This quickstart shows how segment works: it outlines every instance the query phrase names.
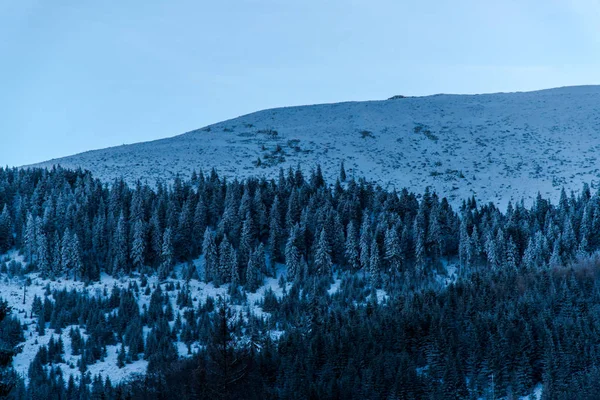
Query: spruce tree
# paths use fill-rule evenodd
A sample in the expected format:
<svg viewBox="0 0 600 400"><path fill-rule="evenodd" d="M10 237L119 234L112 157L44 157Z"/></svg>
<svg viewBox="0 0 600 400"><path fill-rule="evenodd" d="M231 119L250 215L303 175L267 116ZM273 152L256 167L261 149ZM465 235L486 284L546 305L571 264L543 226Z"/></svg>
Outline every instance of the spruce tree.
<svg viewBox="0 0 600 400"><path fill-rule="evenodd" d="M279 198L276 194L270 210L269 234L268 245L271 251L271 257L273 261L283 261L282 252L282 233L281 218L279 208Z"/></svg>
<svg viewBox="0 0 600 400"><path fill-rule="evenodd" d="M301 258L300 253L296 244L298 233L299 228L297 224L291 229L291 231L287 241L285 249L285 259L287 270L287 280L291 282L301 277Z"/></svg>
<svg viewBox="0 0 600 400"><path fill-rule="evenodd" d="M391 227L386 230L384 242L385 255L385 259L388 264L388 273L392 278L399 274L400 272L402 261L402 255L401 251L400 242L397 231L394 227Z"/></svg>
<svg viewBox="0 0 600 400"><path fill-rule="evenodd" d="M203 244L204 262L204 278L206 282L208 282L214 279L221 278L218 274L218 266L219 260L217 247L214 236L209 228L205 228Z"/></svg>
<svg viewBox="0 0 600 400"><path fill-rule="evenodd" d="M261 255L257 249L256 251L252 252L248 262L248 265L246 271L246 287L248 291L254 292L261 286L262 280L261 263L260 259ZM264 260L264 251L262 256Z"/></svg>
<svg viewBox="0 0 600 400"><path fill-rule="evenodd" d="M376 240L373 240L371 245L370 254L369 268L370 276L371 283L373 287L379 287L381 283L381 263L379 249Z"/></svg>
<svg viewBox="0 0 600 400"><path fill-rule="evenodd" d="M360 263L359 248L357 238L357 234L355 226L352 220L348 223L347 228L345 248L345 256L348 264L352 272L357 272L360 268Z"/></svg>
<svg viewBox="0 0 600 400"><path fill-rule="evenodd" d="M0 254L7 252L12 246L13 242L12 227L12 223L11 218L9 214L7 205L5 204L2 212L0 215Z"/></svg>
<svg viewBox="0 0 600 400"><path fill-rule="evenodd" d="M322 228L316 248L315 252L314 261L314 271L317 275L322 276L331 275L333 266L330 246L328 242L326 232L324 228Z"/></svg>
<svg viewBox="0 0 600 400"><path fill-rule="evenodd" d="M415 239L414 237L415 247L415 259L416 269L419 274L424 274L425 272L426 255L425 242L425 233L423 229L419 223L417 218L415 218L414 225L414 231Z"/></svg>
<svg viewBox="0 0 600 400"><path fill-rule="evenodd" d="M161 254L161 264L159 270L159 279L162 280L166 279L171 271L174 261L174 252L172 238L172 232L170 228L167 228L163 235L163 242Z"/></svg>
<svg viewBox="0 0 600 400"><path fill-rule="evenodd" d="M12 360L15 353L13 349L8 344L3 341L0 341L0 397L7 397L17 382L16 375L12 366ZM5 301L0 301L0 324L10 313L11 309Z"/></svg>
<svg viewBox="0 0 600 400"><path fill-rule="evenodd" d="M36 225L33 217L31 213L28 213L26 225L25 230L25 238L24 236L25 245L27 260L31 264L34 260L34 256L37 252L36 243L37 245Z"/></svg>
<svg viewBox="0 0 600 400"><path fill-rule="evenodd" d="M51 257L49 245L48 240L46 233L42 231L38 236L38 247L37 251L38 257L37 263L41 276L45 278L49 276L51 268Z"/></svg>
<svg viewBox="0 0 600 400"><path fill-rule="evenodd" d="M360 238L360 244L359 242L360 250L360 257L361 267L366 270L369 270L370 252L371 240L369 220L368 214L366 211L363 215L363 219L361 227Z"/></svg>
<svg viewBox="0 0 600 400"><path fill-rule="evenodd" d="M235 250L228 240L226 235L219 246L219 262L217 274L219 283L229 283L235 278L239 284L239 276L237 262L237 258Z"/></svg>
<svg viewBox="0 0 600 400"><path fill-rule="evenodd" d="M143 221L140 219L135 222L133 229L133 238L131 246L131 256L134 267L140 269L142 268L145 262L146 241L145 240L145 226Z"/></svg>

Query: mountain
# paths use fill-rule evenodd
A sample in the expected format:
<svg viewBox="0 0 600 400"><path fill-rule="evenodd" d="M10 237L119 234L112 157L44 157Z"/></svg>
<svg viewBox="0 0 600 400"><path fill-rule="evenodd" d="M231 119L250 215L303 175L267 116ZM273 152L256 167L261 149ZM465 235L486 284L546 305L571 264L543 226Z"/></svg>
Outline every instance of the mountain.
<svg viewBox="0 0 600 400"><path fill-rule="evenodd" d="M320 164L325 175L330 178L338 176L342 159L349 175L374 179L386 187L407 188L421 193L427 185L456 203L470 195L481 201L493 201L504 207L510 200L531 199L538 193L556 200L562 187L577 192L585 181L595 187L600 176L596 153L600 148L600 86L579 86L528 92L469 95L438 95L423 97L395 96L389 100L341 103L279 108L256 112L167 139L121 146L87 152L34 165L46 167L59 164L65 167L90 169L100 179L109 180L122 176L127 180L170 180L177 174L189 175L193 169L208 171L214 167L225 176L241 178L251 175L277 176L279 169L299 165L308 170Z"/></svg>

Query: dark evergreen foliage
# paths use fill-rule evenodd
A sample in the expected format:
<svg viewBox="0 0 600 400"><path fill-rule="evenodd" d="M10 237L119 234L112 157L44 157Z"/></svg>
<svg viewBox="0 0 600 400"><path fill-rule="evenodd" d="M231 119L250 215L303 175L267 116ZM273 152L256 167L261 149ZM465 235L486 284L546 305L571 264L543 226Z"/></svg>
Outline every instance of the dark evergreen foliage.
<svg viewBox="0 0 600 400"><path fill-rule="evenodd" d="M73 325L85 328L85 340L78 328L70 330L73 354L80 354L81 379L66 382L56 365L62 358L62 342L53 338L39 352L29 368L29 386L17 381L12 395L21 398L110 398L250 398L437 399L527 395L537 383L543 383L545 399L597 399L600 364L600 260L600 195L585 187L579 196L562 194L557 206L539 196L528 209L523 202L509 205L505 213L492 204L478 205L473 197L454 211L447 200L427 190L420 197L406 190L389 192L365 180L348 177L341 168L341 181L328 188L319 167L306 178L300 169L281 172L278 180L253 179L228 181L215 174L196 174L192 181L175 180L169 187L159 183L155 188L139 183L132 188L120 180L104 186L87 172L56 168L51 171L0 169L0 254L15 246L26 256L31 268L50 278L62 276L87 281L97 280L101 272L123 275L132 273L157 274L165 283L152 287L142 280L143 293L152 293L148 309L138 310L139 287L113 288L109 296L95 299L74 291L54 291L34 300L33 313L37 316L40 335ZM186 280L198 276L217 285L228 284L232 304L243 304L246 294L258 290L265 277L274 275L277 262L286 262L283 297L267 289L260 305L268 315L257 317L248 313L234 317L227 305L210 299L196 308L184 282L175 302L183 311L174 312L167 294L176 288L168 279L176 263L186 262ZM105 357L107 345L118 345L119 367L142 357L149 361L149 374L115 387L103 377L88 375L86 367ZM189 346L196 341L203 346L187 360L178 359L174 342L177 338ZM444 277L447 262L458 263L457 278ZM1 322L2 333L20 331L14 322ZM3 266L8 274L23 274L14 266ZM339 290L328 293L333 279L339 279ZM144 338L144 326L151 328Z"/></svg>

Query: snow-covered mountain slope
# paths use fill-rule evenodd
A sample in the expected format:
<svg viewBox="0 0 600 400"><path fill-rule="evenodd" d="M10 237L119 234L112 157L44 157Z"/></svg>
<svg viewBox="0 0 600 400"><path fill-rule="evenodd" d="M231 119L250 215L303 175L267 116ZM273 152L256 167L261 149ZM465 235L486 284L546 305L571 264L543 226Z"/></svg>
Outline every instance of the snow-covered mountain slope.
<svg viewBox="0 0 600 400"><path fill-rule="evenodd" d="M32 313L34 296L44 299L46 291L61 290L75 291L94 297L108 299L113 288L126 289L134 283L143 289L140 277L135 276L116 278L103 273L99 281L86 285L82 282L62 278L56 280L42 279L37 272L20 276L10 276L5 273L0 273L0 298L8 303L14 316L18 317L23 327L25 342L18 346L23 348L15 355L13 364L16 372L28 382L28 371L30 365L41 346L48 345L51 338L55 340L62 339L65 349L62 362L51 364L62 370L66 382L71 374L77 380L81 374L76 364L82 356L73 354L71 347L70 329L79 327L85 340L89 337L84 324L68 326L59 333L49 327L41 337L37 331L38 317ZM229 298L227 284L216 289L212 283L205 283L194 279L187 281L181 277L182 264L175 268L175 278L171 277L164 281L159 281L157 275L149 276L147 282L153 291L159 284L172 305L175 315L182 317L187 310L198 309L200 304L204 304L209 296L213 298ZM107 346L107 354L104 360L90 364L87 368L92 377L98 375L109 377L113 383L119 383L135 375L146 373L148 362L142 357L121 367L118 366L117 356L121 344ZM264 299L267 290L272 291L280 299L283 295L283 290L279 285L277 278L267 277L257 292L247 293L248 300L246 305L229 305L236 316L242 316L247 313L267 318L269 314L264 312L258 303ZM188 357L197 352L201 344L195 342L188 348L184 342L176 340L174 344L180 357ZM176 301L177 297L182 290L189 290L193 307L179 307ZM141 290L134 295L141 311L150 304L151 295ZM26 264L23 257L13 250L6 255L0 255L0 264L5 260L15 260L23 269ZM269 334L274 341L284 332L273 330ZM167 291L167 283L180 284L181 288ZM330 289L329 294L335 293L339 287L339 280ZM381 302L387 295L383 290L379 290L378 295ZM146 338L151 328L144 326L144 334ZM280 265L277 271L279 275L283 273L284 268ZM29 282L24 292L24 284L27 280ZM286 289L290 290L291 284L287 283ZM174 322L169 322L171 329Z"/></svg>
<svg viewBox="0 0 600 400"><path fill-rule="evenodd" d="M600 178L596 152L600 149L600 86L581 86L522 93L507 93L476 95L440 95L379 101L339 103L265 110L223 122L167 139L92 151L42 163L36 166L59 165L89 169L102 179L110 180L122 175L129 181L140 179L153 182L158 178L168 180L178 173L187 175L194 169L207 171L214 167L223 175L241 178L251 175L277 176L278 168L299 165L309 170L319 162L328 178L338 177L340 161L344 160L348 173L378 181L384 186L406 187L419 193L429 186L456 202L471 195L484 202L491 201L504 205L510 200L530 199L538 193L556 199L561 187L578 191L584 182L596 185Z"/></svg>

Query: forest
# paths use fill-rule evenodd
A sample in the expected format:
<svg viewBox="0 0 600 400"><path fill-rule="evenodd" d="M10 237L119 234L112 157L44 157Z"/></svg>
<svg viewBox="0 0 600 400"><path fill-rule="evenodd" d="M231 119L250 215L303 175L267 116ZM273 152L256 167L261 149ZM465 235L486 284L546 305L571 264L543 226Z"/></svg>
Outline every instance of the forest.
<svg viewBox="0 0 600 400"><path fill-rule="evenodd" d="M299 169L280 170L278 179L252 178L241 181L222 178L215 171L194 173L189 179L176 178L172 184L101 182L86 171L61 169L0 169L0 255L16 248L26 258L26 271L12 271L9 263L0 263L0 273L80 281L90 285L104 274L122 277L158 277L159 285L133 284L95 299L76 291L49 291L33 302L39 332L79 325L89 333L85 339L73 327L68 333L80 358L77 380L55 367L65 351L61 342L50 341L31 362L28 377L13 377L12 398L113 399L181 398L214 399L398 399L515 398L529 394L541 384L544 399L595 399L600 391L600 194L586 184L578 195L563 191L556 205L538 195L533 204L510 203L505 211L470 197L455 210L446 199L424 187L423 193L385 190L369 180L349 178L341 164L337 182L326 182L318 166L308 173ZM85 366L105 357L106 346L120 344L119 362L126 363L141 357L149 361L147 373L114 385L108 376L92 376ZM244 305L267 277L279 278L283 297L267 291L260 305L265 315L240 314L234 306ZM185 290L186 281L201 280L227 289L228 296L193 304ZM19 348L18 320L8 315L0 324L4 348ZM200 351L179 358L172 342L201 343ZM185 313L175 313L166 293L177 289L177 307ZM152 297L147 308L140 309L138 302L141 291ZM185 276L176 276L175 268L183 263ZM268 333L275 328L284 333L275 339ZM337 278L339 290L329 290Z"/></svg>

